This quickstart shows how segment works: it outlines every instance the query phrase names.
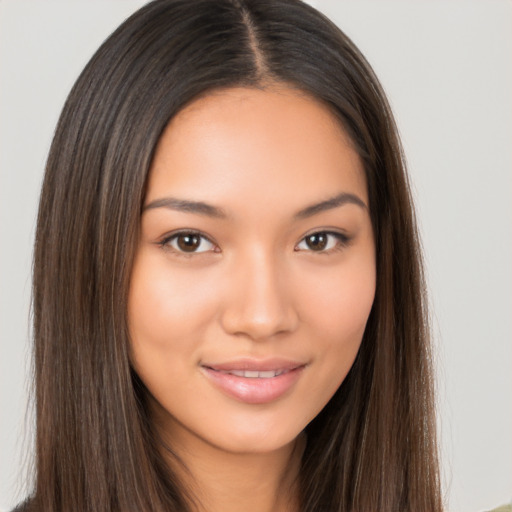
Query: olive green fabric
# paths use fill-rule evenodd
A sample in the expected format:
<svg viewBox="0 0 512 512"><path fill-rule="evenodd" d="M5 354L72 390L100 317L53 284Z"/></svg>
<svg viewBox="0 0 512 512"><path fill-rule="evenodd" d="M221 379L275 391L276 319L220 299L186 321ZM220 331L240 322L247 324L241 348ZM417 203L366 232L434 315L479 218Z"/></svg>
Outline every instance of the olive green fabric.
<svg viewBox="0 0 512 512"><path fill-rule="evenodd" d="M490 511L488 512L512 512L512 504L508 504L510 505L504 505Z"/></svg>

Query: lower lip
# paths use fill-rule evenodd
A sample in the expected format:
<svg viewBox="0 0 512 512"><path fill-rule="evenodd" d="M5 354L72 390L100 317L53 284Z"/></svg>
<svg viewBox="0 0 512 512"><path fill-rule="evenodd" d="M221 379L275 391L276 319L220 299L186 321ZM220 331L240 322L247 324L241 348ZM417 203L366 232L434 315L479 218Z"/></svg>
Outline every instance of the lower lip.
<svg viewBox="0 0 512 512"><path fill-rule="evenodd" d="M304 366L302 366L277 376L269 378L251 378L241 377L219 371L206 367L202 367L206 375L212 383L227 395L240 401L250 404L262 404L274 401L286 394L294 385L300 377Z"/></svg>

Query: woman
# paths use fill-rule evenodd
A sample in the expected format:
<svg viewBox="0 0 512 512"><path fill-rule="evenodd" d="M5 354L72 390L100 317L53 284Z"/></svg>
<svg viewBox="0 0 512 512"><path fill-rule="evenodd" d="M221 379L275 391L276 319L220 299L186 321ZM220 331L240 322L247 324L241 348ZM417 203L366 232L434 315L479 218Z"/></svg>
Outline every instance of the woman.
<svg viewBox="0 0 512 512"><path fill-rule="evenodd" d="M103 44L79 78L64 107L49 155L39 210L34 265L34 319L37 421L36 486L27 510L278 510L282 511L387 510L441 510L424 286L413 211L395 123L376 77L358 50L335 26L309 6L296 1L157 0L133 15Z"/></svg>

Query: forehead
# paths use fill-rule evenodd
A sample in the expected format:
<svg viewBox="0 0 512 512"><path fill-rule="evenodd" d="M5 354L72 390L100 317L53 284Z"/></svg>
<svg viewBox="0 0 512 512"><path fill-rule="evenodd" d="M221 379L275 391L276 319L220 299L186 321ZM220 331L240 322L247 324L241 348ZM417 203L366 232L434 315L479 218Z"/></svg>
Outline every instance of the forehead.
<svg viewBox="0 0 512 512"><path fill-rule="evenodd" d="M366 183L361 161L351 141L336 116L322 103L299 91L285 87L264 89L236 88L213 92L191 103L172 119L160 139L150 171L147 200L154 200L166 195L192 196L205 195L204 199L224 202L239 197L242 203L253 198L296 202L298 206L303 202L333 195L333 192L355 192L366 202Z"/></svg>

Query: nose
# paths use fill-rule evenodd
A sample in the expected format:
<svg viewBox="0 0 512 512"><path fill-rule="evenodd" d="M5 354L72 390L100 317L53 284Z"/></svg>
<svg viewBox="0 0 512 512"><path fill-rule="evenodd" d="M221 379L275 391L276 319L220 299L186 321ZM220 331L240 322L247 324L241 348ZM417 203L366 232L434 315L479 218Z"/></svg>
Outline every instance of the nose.
<svg viewBox="0 0 512 512"><path fill-rule="evenodd" d="M299 318L294 303L294 299L291 293L290 277L286 271L276 263L275 258L260 253L251 255L242 259L236 267L231 269L227 284L228 295L221 317L221 321L224 331L232 335L244 336L254 340L264 340L279 335L292 332L297 328Z"/></svg>

